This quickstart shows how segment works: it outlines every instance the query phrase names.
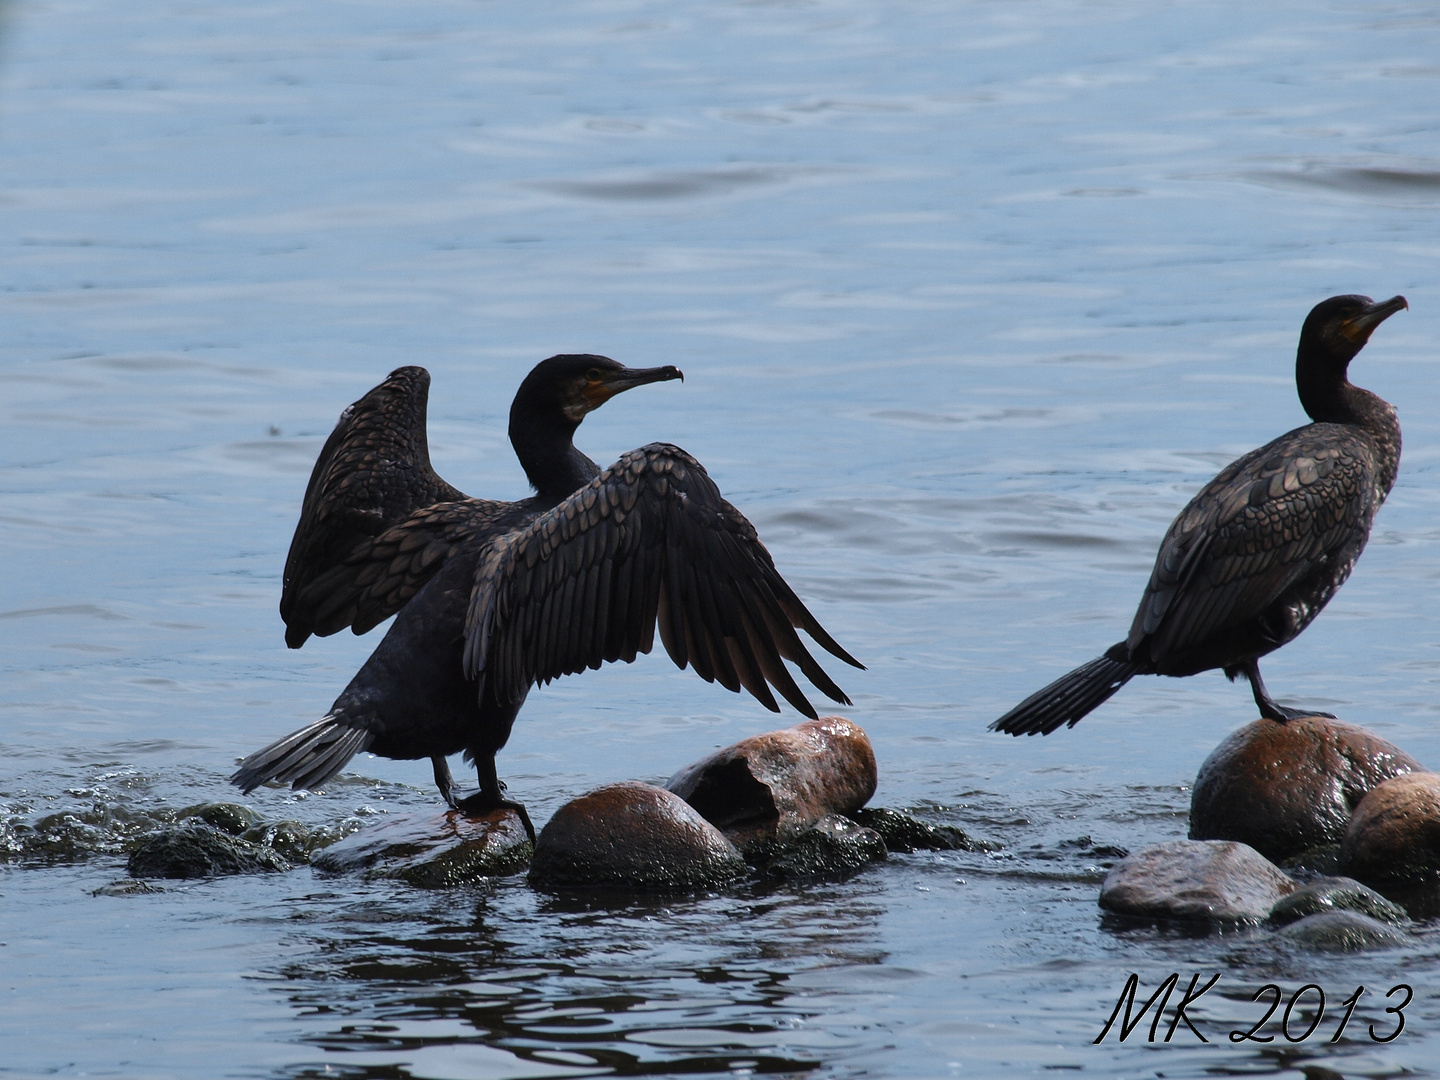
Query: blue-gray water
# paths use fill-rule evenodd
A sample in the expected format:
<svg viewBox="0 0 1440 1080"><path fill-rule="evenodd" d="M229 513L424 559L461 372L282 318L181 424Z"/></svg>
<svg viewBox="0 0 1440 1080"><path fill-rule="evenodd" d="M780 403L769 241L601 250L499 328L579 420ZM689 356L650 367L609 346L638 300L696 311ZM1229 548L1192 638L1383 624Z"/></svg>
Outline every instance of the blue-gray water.
<svg viewBox="0 0 1440 1080"><path fill-rule="evenodd" d="M819 1076L1290 1075L1321 1065L1350 1076L1432 1075L1440 1034L1440 934L1423 925L1412 948L1337 959L1281 947L1260 933L1199 938L1101 923L1095 845L1131 847L1184 835L1189 783L1210 748L1254 714L1248 693L1219 676L1138 680L1073 731L1018 741L985 732L995 715L1124 634L1167 521L1222 463L1304 420L1292 386L1293 345L1306 310L1330 293L1407 294L1412 308L1381 327L1351 374L1398 405L1407 441L1400 479L1354 576L1310 631L1265 666L1276 695L1364 724L1439 767L1440 368L1440 14L1428 3L526 3L431 0L242 4L52 1L0 7L0 538L0 846L0 1076L468 1078L768 1071ZM510 394L531 363L559 351L598 351L634 365L679 363L688 380L627 394L587 420L578 441L598 461L659 438L686 446L757 525L784 573L869 671L835 671L882 765L876 800L1004 842L1003 855L907 854L844 884L596 906L545 899L516 879L441 893L294 873L174 885L154 896L91 895L123 874L125 839L182 806L231 796L224 779L239 756L320 715L378 639L340 636L286 651L276 610L284 555L312 459L340 410L399 364L432 370L431 450L440 474L473 495L521 497L525 483L503 435ZM534 692L499 767L539 822L571 796L615 779L659 780L716 745L786 722L655 657ZM426 765L362 758L325 794L254 793L258 812L338 829L437 803ZM1196 1013L1209 1040L1091 1045L1130 971L1152 986L1170 972L1222 976ZM1265 982L1369 991L1345 1040L1240 1045L1224 1033L1260 1015L1248 995ZM1404 1034L1382 1046L1358 1020L1387 1030L1378 995L1400 981L1416 986Z"/></svg>

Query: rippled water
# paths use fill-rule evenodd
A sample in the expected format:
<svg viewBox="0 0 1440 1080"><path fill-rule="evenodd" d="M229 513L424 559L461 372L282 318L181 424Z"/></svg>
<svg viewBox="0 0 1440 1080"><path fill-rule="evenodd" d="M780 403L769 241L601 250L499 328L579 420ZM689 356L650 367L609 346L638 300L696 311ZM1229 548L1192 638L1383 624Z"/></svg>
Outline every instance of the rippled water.
<svg viewBox="0 0 1440 1080"><path fill-rule="evenodd" d="M0 1076L437 1078L755 1072L832 1076L1151 1075L1431 1075L1440 1033L1440 939L1426 923L1411 948L1338 959L1297 951L1260 932L1199 937L1105 923L1095 902L1108 851L1184 835L1189 781L1220 737L1253 716L1248 693L1218 676L1136 682L1074 730L1040 741L987 734L991 718L1124 633L1168 519L1224 461L1303 421L1290 378L1297 328L1312 303L1334 292L1406 293L1413 309L1384 325L1352 373L1399 406L1407 442L1400 480L1354 577L1312 629L1265 667L1276 695L1371 727L1428 763L1440 763L1436 342L1440 337L1440 21L1432 4L1037 3L509 3L107 4L60 0L0 8L1 532L7 565L0 602L0 849ZM235 758L321 714L374 643L345 635L286 651L276 610L282 562L310 464L340 409L402 362L433 370L432 451L440 474L472 494L518 498L525 484L503 435L510 394L532 362L572 349L684 367L688 380L626 395L587 421L578 441L598 461L658 438L690 449L760 528L783 571L868 672L838 671L882 764L876 800L1004 843L1001 854L905 854L846 883L660 900L559 901L514 880L439 892L295 872L170 885L157 894L92 895L123 874L125 843L193 804L225 797ZM574 794L619 778L661 779L713 747L778 723L766 712L654 657L533 693L499 769L539 822ZM256 811L338 833L435 802L426 765L363 758L325 794L254 793ZM1128 974L1222 977L1195 1013L1208 1039L1093 1044ZM1369 987L1345 1040L1232 1044L1225 1032L1259 1017L1249 995L1265 982L1322 985L1332 1001ZM1402 981L1417 989L1402 1036L1375 1044L1358 1021L1388 1030L1378 994Z"/></svg>

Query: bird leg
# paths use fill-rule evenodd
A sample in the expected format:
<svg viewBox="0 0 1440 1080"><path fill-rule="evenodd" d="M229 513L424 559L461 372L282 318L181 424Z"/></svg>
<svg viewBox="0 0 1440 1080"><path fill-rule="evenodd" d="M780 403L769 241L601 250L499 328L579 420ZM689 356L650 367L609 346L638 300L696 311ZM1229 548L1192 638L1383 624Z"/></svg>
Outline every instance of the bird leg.
<svg viewBox="0 0 1440 1080"><path fill-rule="evenodd" d="M483 815L497 809L509 809L515 811L519 817L532 844L536 842L536 834L527 811L522 803L504 798L505 785L498 780L493 756L476 755L475 760L480 787L479 791L456 804L457 808L471 814Z"/></svg>
<svg viewBox="0 0 1440 1080"><path fill-rule="evenodd" d="M1319 717L1336 719L1332 714L1311 710L1301 710L1288 708L1280 705L1269 695L1259 671L1258 659L1252 658L1236 668L1236 674L1244 674L1250 683L1253 695L1262 717L1281 723L1306 717Z"/></svg>
<svg viewBox="0 0 1440 1080"><path fill-rule="evenodd" d="M459 805L455 794L456 786L445 756L437 755L431 758L434 771L434 779L443 799L451 809L456 809Z"/></svg>

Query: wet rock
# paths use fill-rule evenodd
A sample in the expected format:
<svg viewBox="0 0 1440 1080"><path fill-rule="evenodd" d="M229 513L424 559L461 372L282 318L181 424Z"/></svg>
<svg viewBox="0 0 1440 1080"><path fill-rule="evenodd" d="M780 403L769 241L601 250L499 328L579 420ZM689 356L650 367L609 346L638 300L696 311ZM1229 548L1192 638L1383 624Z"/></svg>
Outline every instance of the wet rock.
<svg viewBox="0 0 1440 1080"><path fill-rule="evenodd" d="M189 821L146 836L130 855L127 864L127 873L133 878L194 878L260 872L283 872L292 868L290 863L270 848L255 844L198 821Z"/></svg>
<svg viewBox="0 0 1440 1080"><path fill-rule="evenodd" d="M1307 875L1336 876L1341 874L1340 843L1334 843L1308 848L1296 855L1277 861L1277 865L1293 876L1303 877Z"/></svg>
<svg viewBox="0 0 1440 1080"><path fill-rule="evenodd" d="M263 822L248 829L240 835L250 842L271 847L285 858L297 864L308 861L313 850L320 845L318 836L301 823L293 820L281 820L274 822Z"/></svg>
<svg viewBox="0 0 1440 1080"><path fill-rule="evenodd" d="M857 824L875 831L880 837L888 851L906 853L921 850L943 850L988 851L999 850L1000 845L989 841L973 838L956 826L929 824L904 813L889 809L865 807L843 815Z"/></svg>
<svg viewBox="0 0 1440 1080"><path fill-rule="evenodd" d="M122 896L160 893L166 890L147 881L124 877L92 891L92 896Z"/></svg>
<svg viewBox="0 0 1440 1080"><path fill-rule="evenodd" d="M791 881L841 879L871 863L886 859L888 854L885 842L877 831L860 825L847 817L835 814L825 816L784 844L764 871L768 876Z"/></svg>
<svg viewBox="0 0 1440 1080"><path fill-rule="evenodd" d="M539 835L529 877L531 884L541 888L603 887L642 890L690 890L730 882L746 872L745 862L725 836L686 802L665 789L632 781L604 786L560 807Z"/></svg>
<svg viewBox="0 0 1440 1080"><path fill-rule="evenodd" d="M533 851L518 813L502 807L482 816L471 816L459 810L401 816L362 830L326 848L312 858L312 865L327 873L361 873L368 879L386 878L400 880L421 888L451 887L484 878L508 875L526 869Z"/></svg>
<svg viewBox="0 0 1440 1080"><path fill-rule="evenodd" d="M1295 882L1247 844L1225 841L1175 840L1148 848L1120 860L1108 873L1101 890L1099 905L1118 914L1139 917L1212 922L1258 922L1264 920L1280 899L1296 889Z"/></svg>
<svg viewBox="0 0 1440 1080"><path fill-rule="evenodd" d="M1440 773L1415 772L1388 780L1375 788L1357 806L1342 841L1341 862L1347 873L1362 880L1381 881L1415 881L1440 879Z"/></svg>
<svg viewBox="0 0 1440 1080"><path fill-rule="evenodd" d="M1284 927L1279 933L1282 937L1315 949L1338 952L1352 952L1408 944L1409 938L1405 933L1386 923L1356 911L1343 910L1323 912L1309 915Z"/></svg>
<svg viewBox="0 0 1440 1080"><path fill-rule="evenodd" d="M1262 718L1233 733L1204 761L1193 787L1189 837L1198 840L1232 840L1246 843L1271 859L1284 859L1316 846L1340 842L1354 808L1368 791L1389 778L1420 769L1420 764L1389 742L1361 728L1326 718L1306 717L1283 724Z"/></svg>
<svg viewBox="0 0 1440 1080"><path fill-rule="evenodd" d="M676 773L665 785L719 829L750 859L767 857L778 845L796 836L827 814L849 814L863 807L877 787L877 767L873 750L863 730L843 717L830 716L744 739L720 750Z"/></svg>
<svg viewBox="0 0 1440 1080"><path fill-rule="evenodd" d="M1383 922L1399 925L1408 921L1406 913L1402 908L1352 878L1344 877L1323 877L1307 883L1279 901L1271 911L1269 921L1276 925L1286 925L1312 915L1341 910L1356 912Z"/></svg>
<svg viewBox="0 0 1440 1080"><path fill-rule="evenodd" d="M241 804L225 802L211 802L188 807L176 813L177 820L185 820L196 819L233 836L241 836L251 829L262 824L262 818L257 812Z"/></svg>

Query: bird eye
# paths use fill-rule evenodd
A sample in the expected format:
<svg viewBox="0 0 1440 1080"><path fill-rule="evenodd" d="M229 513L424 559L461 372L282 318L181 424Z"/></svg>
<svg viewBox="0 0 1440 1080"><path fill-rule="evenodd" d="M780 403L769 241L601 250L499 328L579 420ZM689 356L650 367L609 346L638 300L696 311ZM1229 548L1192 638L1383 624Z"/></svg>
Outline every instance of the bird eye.
<svg viewBox="0 0 1440 1080"><path fill-rule="evenodd" d="M590 368L587 373L587 379L592 382L596 382L600 381L602 377L602 371L598 368Z"/></svg>

